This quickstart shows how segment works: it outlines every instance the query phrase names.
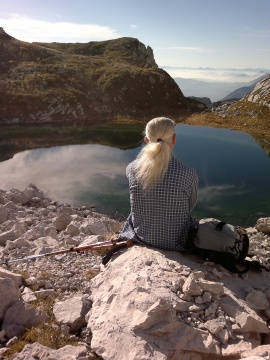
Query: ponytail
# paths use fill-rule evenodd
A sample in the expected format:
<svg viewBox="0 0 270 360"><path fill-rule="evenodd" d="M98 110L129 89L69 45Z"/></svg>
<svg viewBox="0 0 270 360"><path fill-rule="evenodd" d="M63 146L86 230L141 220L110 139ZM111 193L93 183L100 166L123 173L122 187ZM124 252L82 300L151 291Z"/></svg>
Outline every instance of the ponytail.
<svg viewBox="0 0 270 360"><path fill-rule="evenodd" d="M175 123L171 119L160 117L152 120L146 125L145 134L148 141L137 157L135 176L144 189L148 189L156 182L163 179L167 171L171 155L171 150L170 146L175 134Z"/></svg>

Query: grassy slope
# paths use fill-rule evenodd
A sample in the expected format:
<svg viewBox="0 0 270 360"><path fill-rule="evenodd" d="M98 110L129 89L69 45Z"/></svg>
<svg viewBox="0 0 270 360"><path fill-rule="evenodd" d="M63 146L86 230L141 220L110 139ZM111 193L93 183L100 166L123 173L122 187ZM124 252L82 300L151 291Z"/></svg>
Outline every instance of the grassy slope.
<svg viewBox="0 0 270 360"><path fill-rule="evenodd" d="M213 112L206 112L199 114L195 114L187 118L185 122L192 125L210 126L224 128L229 128L235 130L245 131L254 137L265 138L270 140L270 112L269 108L260 106L261 113L258 116L254 117L250 115L251 112L258 110L258 107L252 103L246 103L246 111L238 110L238 115L236 116L232 111L223 117Z"/></svg>
<svg viewBox="0 0 270 360"><path fill-rule="evenodd" d="M94 42L82 44L41 43L28 43L12 39L4 39L0 37L0 109L0 124L15 119L19 123L72 122L80 122L95 123L121 116L131 116L139 118L143 116L157 116L161 114L171 114L190 113L200 110L200 105L192 100L185 98L176 83L164 70L160 69L148 55L146 48L137 39L125 38L101 42Z"/></svg>

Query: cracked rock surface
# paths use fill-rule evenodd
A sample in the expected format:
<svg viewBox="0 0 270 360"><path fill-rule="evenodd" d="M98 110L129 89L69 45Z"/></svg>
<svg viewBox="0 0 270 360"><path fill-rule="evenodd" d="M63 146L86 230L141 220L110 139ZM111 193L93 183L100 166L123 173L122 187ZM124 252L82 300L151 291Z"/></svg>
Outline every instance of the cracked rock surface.
<svg viewBox="0 0 270 360"><path fill-rule="evenodd" d="M7 351L29 327L48 322L52 320L63 336L76 341L76 346L67 345L57 350L48 348L38 342L26 345L22 351L14 355L13 359L68 359L86 360L91 359L117 360L138 359L170 359L205 360L270 359L270 273L264 269L260 272L251 271L243 275L232 274L219 265L204 263L196 256L150 248L135 246L117 253L105 267L101 263L103 254L96 252L67 253L16 262L7 262L21 257L49 253L58 249L95 243L117 236L123 223L94 212L93 208L75 208L54 202L32 183L24 191L13 189L8 191L0 190L0 299L0 358L4 359ZM270 218L260 218L253 228L248 228L252 259L267 265L270 251ZM49 319L47 314L32 305L38 300L53 298L52 313L53 319Z"/></svg>

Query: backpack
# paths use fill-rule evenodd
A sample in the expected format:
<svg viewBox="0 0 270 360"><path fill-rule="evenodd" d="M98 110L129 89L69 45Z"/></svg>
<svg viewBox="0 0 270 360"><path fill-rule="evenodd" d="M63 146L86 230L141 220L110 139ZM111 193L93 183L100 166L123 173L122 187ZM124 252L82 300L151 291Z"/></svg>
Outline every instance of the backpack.
<svg viewBox="0 0 270 360"><path fill-rule="evenodd" d="M219 220L210 218L211 219L201 219L198 224L188 242L188 252L198 255L205 260L220 264L229 271L240 274L247 272L254 263L251 261L245 260L249 249L249 238L245 230L238 226L231 225ZM244 266L244 268L238 269L237 264Z"/></svg>

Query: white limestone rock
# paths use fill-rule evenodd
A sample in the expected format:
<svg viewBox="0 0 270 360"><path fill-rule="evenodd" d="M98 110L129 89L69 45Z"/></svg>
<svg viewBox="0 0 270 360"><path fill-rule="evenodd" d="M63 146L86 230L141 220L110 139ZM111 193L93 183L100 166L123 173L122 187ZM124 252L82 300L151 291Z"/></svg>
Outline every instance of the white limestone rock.
<svg viewBox="0 0 270 360"><path fill-rule="evenodd" d="M77 296L93 297L93 308L82 317L88 324L75 325L76 330L71 330L70 325L74 320L65 315L61 328L66 335L78 330L78 326L82 334L81 339L91 345L104 360L151 359L181 359L190 360L215 359L221 356L228 358L238 359L249 351L270 343L270 334L267 321L270 317L269 303L270 299L270 274L264 270L260 273L250 272L243 276L230 273L217 265L204 264L196 257L172 252L134 246L133 248L118 253L105 268L101 265L101 256L96 252L67 253L56 256L43 257L33 261L11 262L8 269L28 273L30 278L26 279L24 285L34 286L36 298L57 297L56 303L64 303ZM0 259L3 263L3 269L6 270L6 260L52 251L64 247L68 244L82 246L102 241L117 233L121 227L121 223L107 218L103 215L83 208L79 210L66 205L58 205L36 193L32 187L27 193L29 200L25 206L17 200L27 196L16 190L9 192L0 189L0 234L13 231L15 235L15 240L6 240L5 248L0 246ZM13 308L12 301L17 302L20 296L19 285L21 292L21 303L31 302L33 294L27 287L13 283L12 276L6 280L6 272L0 283L0 312L2 308L3 319ZM255 260L260 260L266 263L270 253L270 236L266 233L254 228L249 228L250 248ZM17 324L14 320L8 327L0 328L2 347L7 341L25 330L24 320ZM56 229L53 221L62 214L67 214L70 221L63 230ZM3 302L13 286L17 294L7 306ZM257 222L264 225L263 231L270 218L266 218ZM45 352L37 350L37 354L41 359L50 349ZM28 317L22 314L29 312L24 309L18 317ZM89 280L98 272L100 273L90 282ZM253 300L254 291L259 293ZM40 315L32 314L33 320ZM70 314L74 312L70 304ZM61 355L53 353L52 357ZM264 310L258 310L263 305ZM263 356L255 354L249 356ZM75 318L80 318L79 313Z"/></svg>
<svg viewBox="0 0 270 360"><path fill-rule="evenodd" d="M58 214L53 223L56 229L56 230L61 231L65 230L68 225L69 225L72 220L72 218L70 214L66 212L64 212L59 214Z"/></svg>
<svg viewBox="0 0 270 360"><path fill-rule="evenodd" d="M241 313L241 314L236 315L235 319L238 325L240 326L241 332L245 333L254 332L265 334L269 333L269 329L264 321L257 316L253 316L249 314L245 313Z"/></svg>
<svg viewBox="0 0 270 360"><path fill-rule="evenodd" d="M191 327L177 318L177 305L180 301L177 295L168 288L167 282L178 278L179 274L173 271L172 262L166 258L163 252L138 247L134 247L124 253L108 266L105 271L95 277L92 281L93 305L89 315L88 327L92 330L93 336L91 346L97 353L105 359L140 359L144 358L167 359L171 351L179 356L184 351L192 352L194 351L206 353L219 354L221 350L216 341L209 332ZM190 276L189 280L195 281L194 277ZM160 269L167 269L161 273L160 275ZM126 348L130 349L127 355ZM181 258L181 254L176 255Z"/></svg>
<svg viewBox="0 0 270 360"><path fill-rule="evenodd" d="M18 211L19 207L12 201L8 201L8 202L4 204L4 207L10 210L14 211Z"/></svg>
<svg viewBox="0 0 270 360"><path fill-rule="evenodd" d="M28 229L29 220L26 219L25 222L21 221L16 221L12 228L13 232L14 231L16 238L22 237L28 230L29 228ZM33 221L32 217L31 220L30 224L32 225Z"/></svg>
<svg viewBox="0 0 270 360"><path fill-rule="evenodd" d="M32 276L28 277L30 278L25 279L25 283L27 286L31 286L36 284L37 282L37 281L36 277Z"/></svg>
<svg viewBox="0 0 270 360"><path fill-rule="evenodd" d="M71 222L67 227L66 229L67 233L71 236L78 236L80 234L80 230L78 226L75 226L77 225L73 222Z"/></svg>
<svg viewBox="0 0 270 360"><path fill-rule="evenodd" d="M87 235L100 235L104 236L110 234L114 234L119 233L120 230L122 226L121 222L103 217L99 218L100 217L91 217L86 219L85 220L82 224L81 223L80 230L81 232L86 234Z"/></svg>
<svg viewBox="0 0 270 360"><path fill-rule="evenodd" d="M203 291L201 287L199 285L196 279L192 273L186 280L182 288L184 294L192 296L197 296L202 295Z"/></svg>
<svg viewBox="0 0 270 360"><path fill-rule="evenodd" d="M39 202L40 200L45 198L44 194L41 190L37 188L37 186L31 183L23 190L23 193L27 199L27 201L33 200L31 201L37 202L33 199L39 199L38 202Z"/></svg>
<svg viewBox="0 0 270 360"><path fill-rule="evenodd" d="M12 216L8 208L6 208L2 205L0 205L0 224L1 224L12 218Z"/></svg>
<svg viewBox="0 0 270 360"><path fill-rule="evenodd" d="M58 236L55 226L52 225L50 226L45 227L45 230L46 236L49 236L57 240L58 238Z"/></svg>
<svg viewBox="0 0 270 360"><path fill-rule="evenodd" d="M6 344L7 347L10 347L15 344L19 341L19 338L16 336L15 336L9 340Z"/></svg>
<svg viewBox="0 0 270 360"><path fill-rule="evenodd" d="M25 288L23 292L22 292L21 296L24 302L29 303L33 301L36 301L37 299L37 298L32 290L26 287Z"/></svg>
<svg viewBox="0 0 270 360"><path fill-rule="evenodd" d="M270 234L270 217L266 217L268 218L262 218L258 219L256 224L255 227L257 230L265 234Z"/></svg>
<svg viewBox="0 0 270 360"><path fill-rule="evenodd" d="M213 294L219 295L220 296L224 295L224 288L223 284L216 282L209 281L201 279L197 283L199 287L204 291L202 292L207 292Z"/></svg>
<svg viewBox="0 0 270 360"><path fill-rule="evenodd" d="M25 329L30 328L44 322L48 321L49 317L42 311L32 307L20 300L18 300L7 309L4 316L2 328L5 330L7 339L10 339L15 336L19 336Z"/></svg>
<svg viewBox="0 0 270 360"><path fill-rule="evenodd" d="M8 250L24 248L32 248L31 242L28 241L23 238L18 238L17 240L11 241L7 240L5 248Z"/></svg>
<svg viewBox="0 0 270 360"><path fill-rule="evenodd" d="M22 285L23 280L23 276L21 274L17 274L10 271L1 267L0 268L0 278L10 278L18 288Z"/></svg>
<svg viewBox="0 0 270 360"><path fill-rule="evenodd" d="M100 235L93 235L85 237L85 239L80 243L80 247L86 246L94 244L98 242L102 242L105 241L105 237Z"/></svg>
<svg viewBox="0 0 270 360"><path fill-rule="evenodd" d="M5 197L0 193L0 204L2 205L6 203ZM0 189L0 192L2 192L4 191Z"/></svg>
<svg viewBox="0 0 270 360"><path fill-rule="evenodd" d="M41 223L28 230L24 235L24 239L28 240L29 241L37 240L38 239L46 236L46 232L44 224Z"/></svg>
<svg viewBox="0 0 270 360"><path fill-rule="evenodd" d="M53 307L53 312L57 321L62 324L66 324L70 327L70 331L74 331L78 330L87 324L85 317L85 315L89 312L90 308L90 301L83 295L76 295L69 299L60 302L56 302Z"/></svg>
<svg viewBox="0 0 270 360"><path fill-rule="evenodd" d="M262 359L266 359L270 357L270 344L268 345L263 345L259 346L254 349L246 351L241 354L241 359L245 359L246 360L250 359L254 360L257 358L255 357Z"/></svg>
<svg viewBox="0 0 270 360"><path fill-rule="evenodd" d="M17 189L12 189L8 191L7 191L5 195L8 200L11 201L12 201L17 204L24 204L28 202L29 200L28 196L21 191Z"/></svg>
<svg viewBox="0 0 270 360"><path fill-rule="evenodd" d="M59 242L54 238L50 236L45 236L37 239L32 242L32 246L37 248L38 249L47 249L44 251L48 252L53 250L59 246ZM38 253L40 253L39 251Z"/></svg>
<svg viewBox="0 0 270 360"><path fill-rule="evenodd" d="M20 296L20 292L18 287L13 280L9 277L0 277L0 321L2 321L8 308L18 300Z"/></svg>
<svg viewBox="0 0 270 360"><path fill-rule="evenodd" d="M252 309L257 310L268 310L269 308L269 303L267 299L266 294L261 291L253 290L247 295L246 300L247 303Z"/></svg>
<svg viewBox="0 0 270 360"><path fill-rule="evenodd" d="M91 352L88 346L84 345L74 346L68 345L57 350L52 349L42 345L39 343L35 343L33 344L27 344L21 352L17 353L13 356L13 360L32 360L36 359L45 360L50 360L54 359L61 360L94 360L98 358L93 354Z"/></svg>
<svg viewBox="0 0 270 360"><path fill-rule="evenodd" d="M203 325L208 329L211 334L216 335L220 333L222 329L226 326L226 321L223 319L222 319L216 318L218 319L209 320Z"/></svg>
<svg viewBox="0 0 270 360"><path fill-rule="evenodd" d="M241 299L237 298L232 293L227 296L223 296L220 300L220 306L228 316L234 318L239 327L239 332L242 333L250 333L248 332L262 333L266 334L270 332L265 321Z"/></svg>

